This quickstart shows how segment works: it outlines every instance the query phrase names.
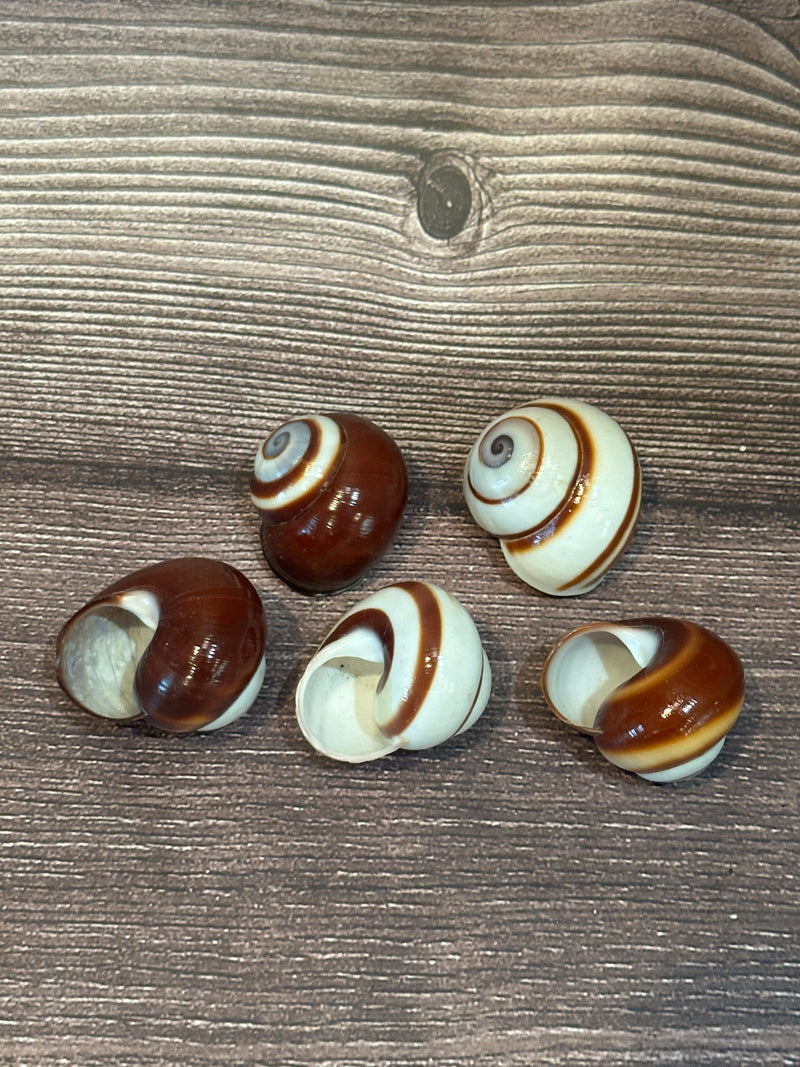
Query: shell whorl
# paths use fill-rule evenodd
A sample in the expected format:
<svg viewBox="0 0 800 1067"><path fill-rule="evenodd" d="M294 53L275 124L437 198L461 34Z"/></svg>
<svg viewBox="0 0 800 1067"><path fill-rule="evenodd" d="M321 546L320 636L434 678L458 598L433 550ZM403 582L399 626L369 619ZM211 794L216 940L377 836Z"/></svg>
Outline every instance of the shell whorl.
<svg viewBox="0 0 800 1067"><path fill-rule="evenodd" d="M640 466L634 448L622 428L600 409L580 401L546 398L512 410L489 425L473 447L464 469L464 493L470 512L480 526L501 539L502 552L513 570L531 586L550 595L579 595L594 587L628 544L638 517L641 498Z"/></svg>
<svg viewBox="0 0 800 1067"><path fill-rule="evenodd" d="M342 460L343 434L340 425L330 416L316 415L285 422L269 435L257 452L251 484L251 499L261 514L262 522L280 523L304 510L333 478Z"/></svg>
<svg viewBox="0 0 800 1067"><path fill-rule="evenodd" d="M683 619L653 616L585 625L565 636L552 651L542 672L542 688L547 702L556 715L568 724L593 736L600 752L613 764L655 781L670 781L696 774L715 758L741 710L744 698L744 673L739 658L726 642L704 627Z"/></svg>
<svg viewBox="0 0 800 1067"><path fill-rule="evenodd" d="M491 684L491 671L475 625L465 608L445 590L428 582L398 582L367 597L344 615L326 637L308 665L297 689L297 716L303 734L316 749L333 758L354 762L378 758L399 748L418 749L432 747L469 728L485 709Z"/></svg>

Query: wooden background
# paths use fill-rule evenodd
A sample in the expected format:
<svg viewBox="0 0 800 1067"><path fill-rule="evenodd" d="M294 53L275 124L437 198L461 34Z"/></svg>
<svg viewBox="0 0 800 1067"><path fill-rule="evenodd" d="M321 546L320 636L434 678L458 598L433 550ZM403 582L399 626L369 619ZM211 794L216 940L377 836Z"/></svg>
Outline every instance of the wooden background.
<svg viewBox="0 0 800 1067"><path fill-rule="evenodd" d="M0 471L2 782L0 786L0 1066L5 1067L203 1067L208 1064L363 1067L800 1063L798 592L800 285L800 4L794 0L554 0L550 3L208 2L5 0L0 5ZM56 687L52 665L55 635L67 616L107 582L153 560L201 552L241 567L264 595L271 634L267 683L250 714L218 735L169 740L90 721ZM641 523L630 550L599 589L578 600L546 600L524 587L504 565L497 543L473 526L460 493L460 472L471 443L490 417L545 392L594 401L623 423L639 448L645 477ZM495 669L493 699L472 732L440 749L351 768L311 754L293 719L293 691L304 662L326 630L361 595L401 577L444 583L472 610ZM698 779L658 788L613 768L545 711L537 676L553 641L580 622L650 612L684 615L714 628L741 653L749 679L746 709L716 763ZM312 600L284 588L264 565L246 485L259 442L284 418L338 407L366 414L395 435L410 463L410 506L396 547L356 591ZM457 160L473 184L473 211L452 241L427 236L416 214L418 177L437 152Z"/></svg>

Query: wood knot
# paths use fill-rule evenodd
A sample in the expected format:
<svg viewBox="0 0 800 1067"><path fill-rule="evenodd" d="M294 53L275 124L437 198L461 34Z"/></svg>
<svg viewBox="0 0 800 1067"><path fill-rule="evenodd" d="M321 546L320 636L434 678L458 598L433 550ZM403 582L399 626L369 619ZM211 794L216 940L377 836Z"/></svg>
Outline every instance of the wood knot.
<svg viewBox="0 0 800 1067"><path fill-rule="evenodd" d="M461 234L468 222L475 222L474 216L479 203L476 178L469 162L455 152L434 152L421 170L417 185L417 211L420 224L426 234L438 241L449 241Z"/></svg>

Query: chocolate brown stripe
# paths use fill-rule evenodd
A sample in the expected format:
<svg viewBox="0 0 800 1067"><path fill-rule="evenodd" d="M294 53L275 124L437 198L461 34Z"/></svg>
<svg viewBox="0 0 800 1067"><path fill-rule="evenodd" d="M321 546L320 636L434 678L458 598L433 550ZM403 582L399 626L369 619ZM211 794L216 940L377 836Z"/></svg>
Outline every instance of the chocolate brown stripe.
<svg viewBox="0 0 800 1067"><path fill-rule="evenodd" d="M419 581L397 582L397 586L412 596L419 614L420 638L413 678L408 690L401 699L392 718L381 730L388 736L400 736L414 720L430 690L437 667L442 638L442 618L439 603L427 585Z"/></svg>
<svg viewBox="0 0 800 1067"><path fill-rule="evenodd" d="M435 596L424 583L409 581L396 583L396 587L402 589L412 597L419 613L420 639L415 667L409 688L398 704L391 719L379 728L388 737L400 736L414 719L431 687L438 662L442 633L441 611ZM364 627L374 632L383 644L384 667L376 692L380 693L386 684L394 656L395 638L393 625L387 613L380 609L364 608L343 619L326 638L321 647L326 647L356 629Z"/></svg>
<svg viewBox="0 0 800 1067"><path fill-rule="evenodd" d="M599 710L595 725L599 727L598 747L605 752L635 755L637 750L663 750L663 758L648 762L647 772L668 769L701 754L726 735L742 706L744 694L743 669L738 657L726 643L705 628L683 620L673 619L643 618L623 621L623 625L649 627L661 633L659 648L651 663L610 695ZM698 747L687 756L681 743L694 733L698 738ZM671 755L675 745L679 755Z"/></svg>
<svg viewBox="0 0 800 1067"><path fill-rule="evenodd" d="M578 450L577 464L567 494L553 511L536 526L504 540L505 548L512 553L523 552L543 542L568 523L578 509L588 486L591 482L594 466L595 451L592 439L582 419L565 406L553 403L542 403L537 406L553 410L567 421L575 436Z"/></svg>
<svg viewBox="0 0 800 1067"><path fill-rule="evenodd" d="M481 654L481 669L474 696L469 708L462 720L457 727L449 737L455 736L462 730L472 714L481 691L485 670L485 660Z"/></svg>
<svg viewBox="0 0 800 1067"><path fill-rule="evenodd" d="M641 471L638 459L631 444L634 466L634 473L632 489L629 503L624 516L614 536L606 547L587 568L558 588L559 593L581 585L596 573L604 571L625 548L633 534L636 516L639 508L641 487Z"/></svg>
<svg viewBox="0 0 800 1067"><path fill-rule="evenodd" d="M740 714L744 700L743 696L727 707L719 711L718 715L702 732L703 743L695 745L689 753L682 752L660 761L648 761L645 766L631 768L645 774L654 774L672 769L702 756L727 736ZM702 731L698 730L698 736Z"/></svg>
<svg viewBox="0 0 800 1067"><path fill-rule="evenodd" d="M508 496L503 498L487 497L478 492L468 475L468 484L472 495L480 502L491 505L501 505L513 500L526 491L534 482L539 472L544 454L544 443L541 431L536 423L526 416L519 415L514 417L528 422L535 428L539 441L539 450L535 467L526 483L518 490ZM493 433L500 430L505 419L492 428Z"/></svg>
<svg viewBox="0 0 800 1067"><path fill-rule="evenodd" d="M383 671L377 687L377 693L381 692L386 683L393 660L395 642L393 625L390 618L383 610L375 608L364 608L355 612L339 622L323 641L321 648L326 647L355 630L363 627L370 630L376 634L382 644L384 661Z"/></svg>

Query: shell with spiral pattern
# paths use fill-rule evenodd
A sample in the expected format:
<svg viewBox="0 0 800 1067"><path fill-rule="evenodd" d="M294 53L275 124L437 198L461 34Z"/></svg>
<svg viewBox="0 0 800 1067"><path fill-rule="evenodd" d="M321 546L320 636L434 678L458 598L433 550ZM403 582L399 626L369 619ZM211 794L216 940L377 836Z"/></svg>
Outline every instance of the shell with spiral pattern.
<svg viewBox="0 0 800 1067"><path fill-rule="evenodd" d="M392 437L368 419L350 413L336 412L291 420L276 428L258 450L251 482L251 498L261 517L261 540L264 556L276 574L293 588L306 593L336 592L355 584L388 551L398 531L408 496L408 476L402 453Z"/></svg>
<svg viewBox="0 0 800 1067"><path fill-rule="evenodd" d="M168 733L215 730L237 719L255 702L265 674L266 625L262 603L256 589L240 571L220 561L197 557L184 557L149 565L113 583L85 603L64 626L57 641L56 668L59 683L72 700L90 714L122 724L140 720Z"/></svg>
<svg viewBox="0 0 800 1067"><path fill-rule="evenodd" d="M595 587L624 550L637 523L641 498L640 463L629 437L616 422L599 408L580 401L547 397L512 410L491 422L476 441L464 467L464 493L471 515L482 528L500 539L504 556L516 574L538 591L555 596L579 595Z"/></svg>

